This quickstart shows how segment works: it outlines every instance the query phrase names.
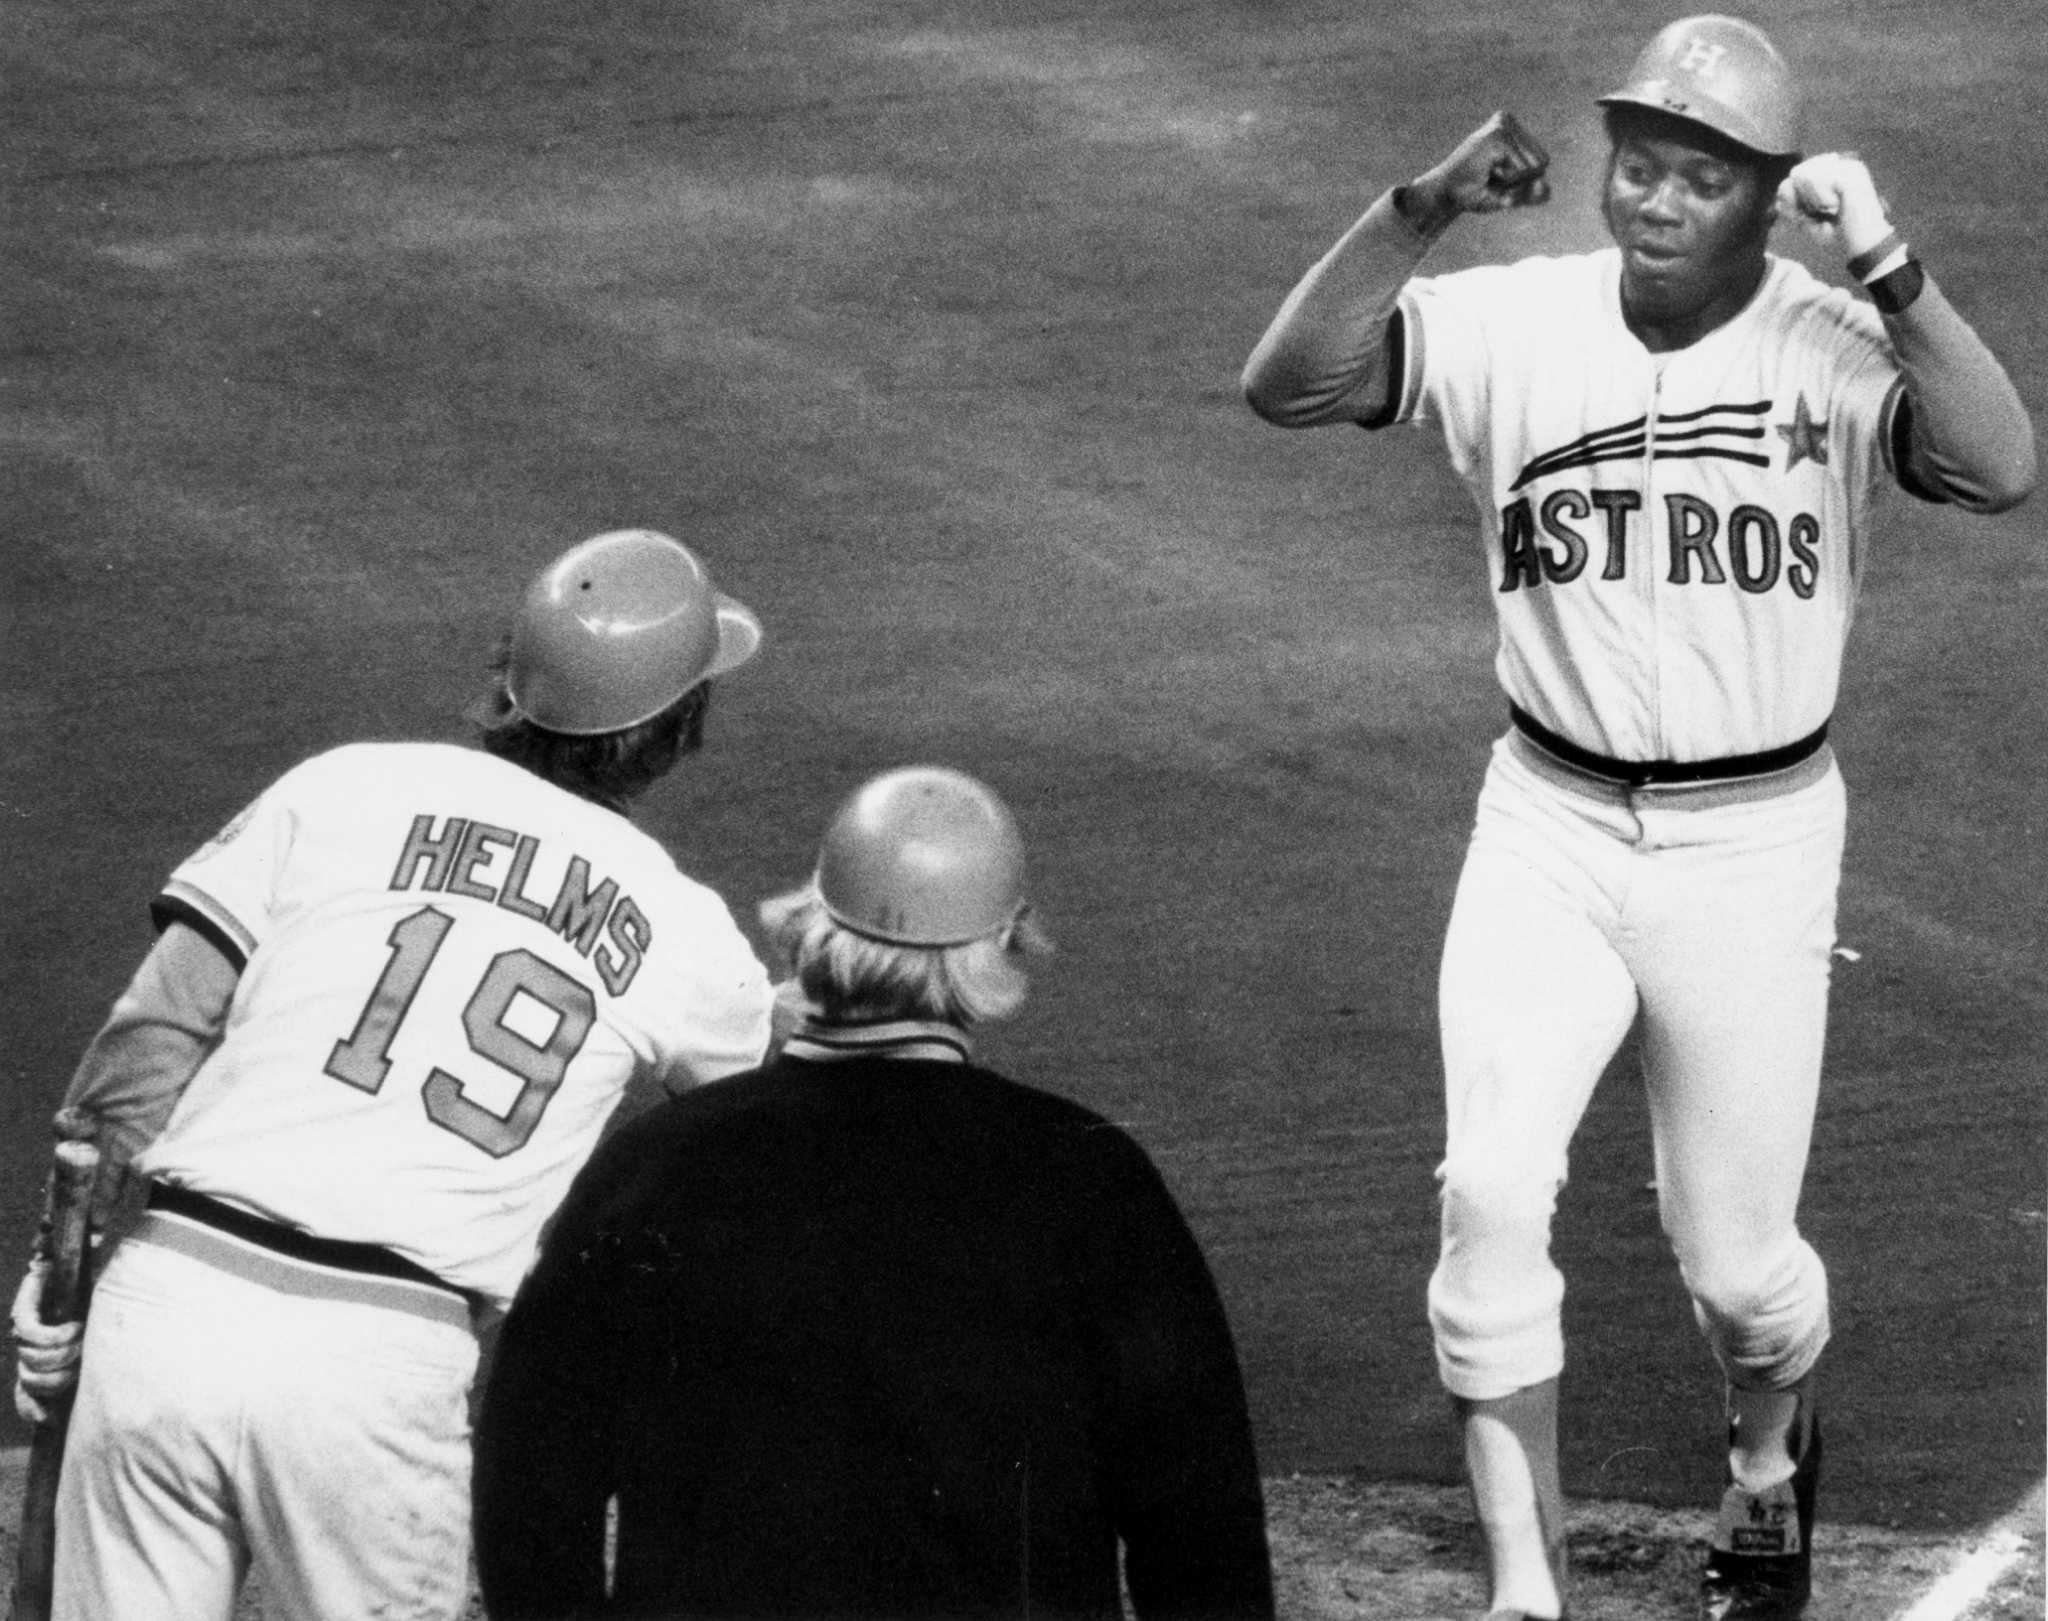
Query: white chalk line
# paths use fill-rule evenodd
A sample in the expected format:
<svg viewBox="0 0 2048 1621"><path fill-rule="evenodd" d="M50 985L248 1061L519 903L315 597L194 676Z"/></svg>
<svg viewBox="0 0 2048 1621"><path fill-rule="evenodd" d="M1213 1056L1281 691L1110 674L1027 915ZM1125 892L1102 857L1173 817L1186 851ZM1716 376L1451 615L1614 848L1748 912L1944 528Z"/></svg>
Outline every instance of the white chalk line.
<svg viewBox="0 0 2048 1621"><path fill-rule="evenodd" d="M2039 1486L1902 1614L1896 1621L1961 1621L2019 1561L2028 1547L2028 1538L2019 1523L2024 1520L2038 1525L2043 1518L2044 1486Z"/></svg>

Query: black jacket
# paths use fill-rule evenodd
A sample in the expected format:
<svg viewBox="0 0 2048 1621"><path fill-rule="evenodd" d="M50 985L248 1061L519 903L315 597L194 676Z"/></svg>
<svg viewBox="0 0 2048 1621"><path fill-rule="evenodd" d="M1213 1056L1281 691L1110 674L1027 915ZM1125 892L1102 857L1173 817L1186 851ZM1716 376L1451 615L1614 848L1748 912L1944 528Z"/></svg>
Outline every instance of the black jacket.
<svg viewBox="0 0 2048 1621"><path fill-rule="evenodd" d="M1078 1105L966 1064L870 1056L823 1063L786 1054L757 1071L700 1088L622 1127L584 1169L503 1329L478 1420L475 1485L477 1561L491 1616L1101 1617L1120 1615L1118 1547L1138 1617L1269 1617L1273 1603L1262 1499L1236 1352L1207 1264L1153 1165L1129 1135ZM603 1598L604 1504L618 1494L616 1591Z"/></svg>

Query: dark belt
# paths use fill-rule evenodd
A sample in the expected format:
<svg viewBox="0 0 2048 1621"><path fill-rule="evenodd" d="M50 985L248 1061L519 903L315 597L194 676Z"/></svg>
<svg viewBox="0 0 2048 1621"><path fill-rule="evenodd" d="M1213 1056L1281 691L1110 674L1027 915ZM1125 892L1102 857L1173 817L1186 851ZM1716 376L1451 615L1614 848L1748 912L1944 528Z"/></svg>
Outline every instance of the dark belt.
<svg viewBox="0 0 2048 1621"><path fill-rule="evenodd" d="M1589 751L1556 734L1511 702L1509 715L1515 728L1552 756L1587 774L1629 787L1707 783L1768 774L1790 768L1812 757L1825 745L1829 729L1826 723L1804 738L1771 750L1694 762L1617 760Z"/></svg>
<svg viewBox="0 0 2048 1621"><path fill-rule="evenodd" d="M425 1268L379 1245L322 1238L247 1212L195 1191L152 1181L147 1198L147 1208L186 1218L266 1249L302 1261L348 1271L423 1284L467 1300L466 1295Z"/></svg>

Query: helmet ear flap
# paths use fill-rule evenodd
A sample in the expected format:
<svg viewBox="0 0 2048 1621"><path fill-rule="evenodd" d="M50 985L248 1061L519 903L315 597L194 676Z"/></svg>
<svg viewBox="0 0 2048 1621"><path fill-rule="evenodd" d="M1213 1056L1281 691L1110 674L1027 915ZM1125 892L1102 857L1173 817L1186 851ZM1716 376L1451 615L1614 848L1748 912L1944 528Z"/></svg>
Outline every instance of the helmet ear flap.
<svg viewBox="0 0 2048 1621"><path fill-rule="evenodd" d="M1025 927L1024 846L1011 813L992 789L965 773L945 767L919 766L890 771L870 780L844 803L828 827L820 851L815 883L826 911L844 928L887 944L946 948Z"/></svg>
<svg viewBox="0 0 2048 1621"><path fill-rule="evenodd" d="M759 649L761 623L744 605L718 591L702 563L679 541L653 530L618 530L596 535L563 553L531 582L512 631L506 666L506 691L514 707L537 727L569 735L592 735L626 729L659 714L699 682L745 663Z"/></svg>

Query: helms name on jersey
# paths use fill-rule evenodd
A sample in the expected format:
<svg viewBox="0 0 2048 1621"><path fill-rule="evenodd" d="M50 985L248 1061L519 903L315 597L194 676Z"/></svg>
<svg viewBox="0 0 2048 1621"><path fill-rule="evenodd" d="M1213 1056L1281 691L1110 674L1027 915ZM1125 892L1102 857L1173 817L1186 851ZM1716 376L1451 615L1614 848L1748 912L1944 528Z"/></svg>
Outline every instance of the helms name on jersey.
<svg viewBox="0 0 2048 1621"><path fill-rule="evenodd" d="M1772 511L1750 503L1737 504L1727 515L1695 494L1674 492L1663 495L1668 541L1667 582L1674 585L1733 586L1750 594L1768 593L1782 582L1800 599L1812 599L1820 574L1820 523L1813 514L1801 511L1783 523ZM1578 580L1598 548L1603 560L1599 580L1616 581L1626 578L1629 549L1644 498L1637 489L1556 488L1536 502L1524 494L1501 508L1502 593Z"/></svg>
<svg viewBox="0 0 2048 1621"><path fill-rule="evenodd" d="M555 896L544 904L523 892L542 842L536 836L462 817L447 817L436 833L436 817L423 813L414 818L389 887L397 892L414 888L487 902L548 927L592 962L611 995L623 996L635 978L652 943L652 927L642 908L609 877L591 888L592 866L583 856L571 853ZM512 852L500 882L486 869L501 849Z"/></svg>

